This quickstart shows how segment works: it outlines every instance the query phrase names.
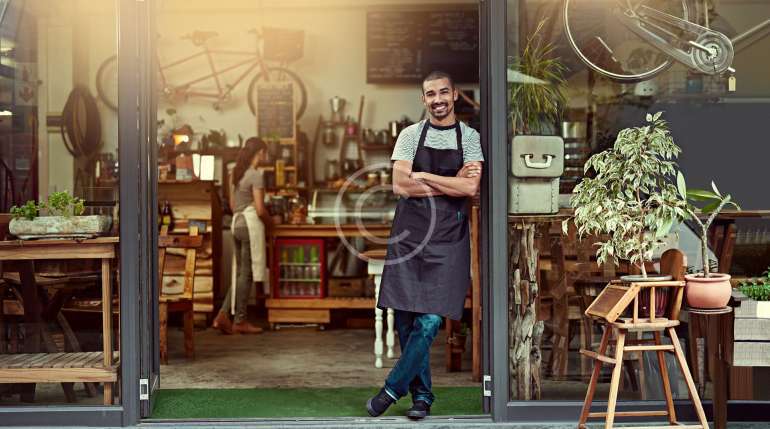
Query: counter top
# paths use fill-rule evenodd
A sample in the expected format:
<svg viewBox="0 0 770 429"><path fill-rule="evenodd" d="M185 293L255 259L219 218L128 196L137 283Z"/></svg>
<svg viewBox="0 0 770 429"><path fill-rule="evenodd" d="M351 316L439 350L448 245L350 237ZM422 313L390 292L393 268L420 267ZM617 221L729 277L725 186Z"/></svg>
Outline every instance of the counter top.
<svg viewBox="0 0 770 429"><path fill-rule="evenodd" d="M391 223L363 223L360 229L357 224L340 224L338 232L338 227L334 224L280 224L275 226L270 232L270 236L283 238L288 237L320 238L337 237L340 231L345 237L364 237L369 236L384 237L388 237L390 233Z"/></svg>

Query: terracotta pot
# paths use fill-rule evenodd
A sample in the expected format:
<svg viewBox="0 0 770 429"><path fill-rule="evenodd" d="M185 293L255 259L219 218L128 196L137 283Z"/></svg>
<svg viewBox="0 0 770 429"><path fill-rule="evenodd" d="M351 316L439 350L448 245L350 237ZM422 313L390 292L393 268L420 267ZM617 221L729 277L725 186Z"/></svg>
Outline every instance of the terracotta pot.
<svg viewBox="0 0 770 429"><path fill-rule="evenodd" d="M724 308L728 303L731 295L732 289L730 281L730 274L714 273L708 277L704 277L697 275L689 274L685 276L687 282L686 287L686 297L688 305L695 308L714 309Z"/></svg>
<svg viewBox="0 0 770 429"><path fill-rule="evenodd" d="M669 299L669 292L667 288L662 288L657 290L655 297L655 310L656 318L667 316L667 311ZM668 281L672 279L672 275L657 275L653 274L646 277L639 275L629 275L621 276L621 280L628 282L633 282L640 283L645 282ZM643 318L650 317L650 296L649 292L639 293L639 304L638 315ZM632 310L632 306L627 309L629 315Z"/></svg>

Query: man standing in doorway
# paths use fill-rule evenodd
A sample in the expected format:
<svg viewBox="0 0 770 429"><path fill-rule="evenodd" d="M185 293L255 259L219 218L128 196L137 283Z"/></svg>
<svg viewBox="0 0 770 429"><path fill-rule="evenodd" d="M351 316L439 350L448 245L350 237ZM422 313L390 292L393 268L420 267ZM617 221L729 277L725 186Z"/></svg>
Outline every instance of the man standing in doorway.
<svg viewBox="0 0 770 429"><path fill-rule="evenodd" d="M435 70L423 79L421 99L428 113L428 119L405 128L398 137L393 154L393 191L400 196L392 227L377 307L394 309L401 354L379 393L367 401L367 411L372 416L379 416L398 399L411 393L413 405L407 412L408 418L421 419L429 415L434 398L432 393L429 357L431 346L444 317L459 321L462 316L465 298L470 281L470 248L468 218L468 198L478 193L483 159L478 132L456 119L453 105L459 96L451 76Z"/></svg>

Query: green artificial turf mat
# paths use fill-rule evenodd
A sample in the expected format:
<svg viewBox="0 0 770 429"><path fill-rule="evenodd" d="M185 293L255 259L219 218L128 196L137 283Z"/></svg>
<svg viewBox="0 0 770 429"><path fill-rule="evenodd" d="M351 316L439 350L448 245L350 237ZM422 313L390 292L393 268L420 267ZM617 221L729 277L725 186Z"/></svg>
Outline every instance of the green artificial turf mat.
<svg viewBox="0 0 770 429"><path fill-rule="evenodd" d="M293 389L285 388L265 389L161 389L155 393L155 405L151 418L156 419L231 418L281 418L304 417L361 417L368 416L365 407L366 400L377 392L377 388L350 387L352 388L312 388ZM435 387L433 391L436 398L431 410L431 415L475 415L482 414L482 402L480 387ZM411 405L411 400L408 395L390 407L384 416L402 416Z"/></svg>

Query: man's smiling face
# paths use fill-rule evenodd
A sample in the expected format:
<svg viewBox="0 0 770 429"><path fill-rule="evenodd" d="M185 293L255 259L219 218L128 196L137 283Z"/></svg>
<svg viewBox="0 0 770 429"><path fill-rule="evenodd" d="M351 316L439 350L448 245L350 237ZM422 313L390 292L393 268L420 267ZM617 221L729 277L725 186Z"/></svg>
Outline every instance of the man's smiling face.
<svg viewBox="0 0 770 429"><path fill-rule="evenodd" d="M441 78L440 79L430 80L423 82L423 92L422 99L427 110L432 117L437 120L442 120L452 113L454 108L454 103L458 97L457 90L452 85L449 79Z"/></svg>

